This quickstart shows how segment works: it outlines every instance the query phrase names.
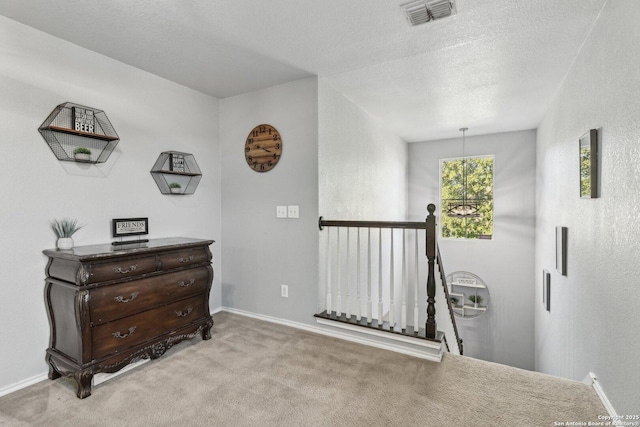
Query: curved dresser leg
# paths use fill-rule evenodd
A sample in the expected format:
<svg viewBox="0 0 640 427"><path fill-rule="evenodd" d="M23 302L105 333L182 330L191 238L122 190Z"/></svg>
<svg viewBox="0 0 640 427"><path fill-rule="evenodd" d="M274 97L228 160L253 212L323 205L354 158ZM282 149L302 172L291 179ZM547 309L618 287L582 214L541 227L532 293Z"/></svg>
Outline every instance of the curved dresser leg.
<svg viewBox="0 0 640 427"><path fill-rule="evenodd" d="M55 368L50 356L51 355L47 355L46 357L46 361L49 367L48 378L51 380L55 380L61 377L63 375Z"/></svg>
<svg viewBox="0 0 640 427"><path fill-rule="evenodd" d="M88 370L82 371L77 371L73 373L73 377L77 385L77 397L81 399L85 398L91 395L91 386L93 375L92 371Z"/></svg>
<svg viewBox="0 0 640 427"><path fill-rule="evenodd" d="M211 339L211 329L214 323L213 319L208 319L202 330L202 338L203 340L207 340Z"/></svg>

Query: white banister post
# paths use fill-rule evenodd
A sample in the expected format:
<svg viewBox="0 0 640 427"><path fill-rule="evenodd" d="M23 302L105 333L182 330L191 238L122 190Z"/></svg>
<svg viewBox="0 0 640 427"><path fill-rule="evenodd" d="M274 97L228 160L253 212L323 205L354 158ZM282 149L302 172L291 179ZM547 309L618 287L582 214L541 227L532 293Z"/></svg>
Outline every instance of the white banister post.
<svg viewBox="0 0 640 427"><path fill-rule="evenodd" d="M402 234L402 292L401 318L401 327L403 331L407 329L407 282L406 259L406 229L402 229Z"/></svg>
<svg viewBox="0 0 640 427"><path fill-rule="evenodd" d="M361 311L362 313L361 304L362 306L361 297L361 292L360 285L361 287L360 272L360 253L361 249L360 238L360 228L357 228L357 259L356 266L357 270L356 279L357 303L356 318L358 322L361 320Z"/></svg>
<svg viewBox="0 0 640 427"><path fill-rule="evenodd" d="M341 269L340 246L340 227L337 227L337 289L336 312L336 317L340 317L342 313L341 308L342 304L341 289Z"/></svg>
<svg viewBox="0 0 640 427"><path fill-rule="evenodd" d="M370 325L372 322L372 307L371 286L372 288L371 279L371 229L367 228L368 231L367 240L368 255L367 270L367 320Z"/></svg>
<svg viewBox="0 0 640 427"><path fill-rule="evenodd" d="M383 323L383 314L382 279L382 232L380 227L379 230L379 242L378 255L379 253L378 266L379 271L378 278L378 295L379 299L378 304L378 326L381 327Z"/></svg>
<svg viewBox="0 0 640 427"><path fill-rule="evenodd" d="M390 330L393 330L395 325L395 321L394 304L395 306L394 297L394 261L394 229L390 228L391 243L390 246L390 294L389 317L389 326Z"/></svg>
<svg viewBox="0 0 640 427"><path fill-rule="evenodd" d="M419 279L419 249L418 240L419 234L417 228L415 231L415 255L414 253L415 261L415 266L414 289L415 300L414 311L414 333L417 334L419 330L420 326L419 315Z"/></svg>
<svg viewBox="0 0 640 427"><path fill-rule="evenodd" d="M347 236L346 259L346 291L347 295L346 300L346 317L348 321L351 317L351 302L350 300L351 296L350 273L350 229L351 228L347 227Z"/></svg>
<svg viewBox="0 0 640 427"><path fill-rule="evenodd" d="M332 293L331 262L331 241L330 237L331 227L327 227L327 232L326 258L327 273L326 274L326 284L327 288L326 299L326 311L329 316L332 311Z"/></svg>

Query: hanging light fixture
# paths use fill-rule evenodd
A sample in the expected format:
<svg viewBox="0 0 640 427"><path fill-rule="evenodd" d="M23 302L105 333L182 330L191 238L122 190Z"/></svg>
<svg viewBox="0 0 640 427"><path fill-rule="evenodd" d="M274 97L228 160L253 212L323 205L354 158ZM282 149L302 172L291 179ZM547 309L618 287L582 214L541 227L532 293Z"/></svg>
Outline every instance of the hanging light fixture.
<svg viewBox="0 0 640 427"><path fill-rule="evenodd" d="M465 133L469 129L465 127L458 129L463 133L462 144L462 153L463 173L462 186L463 184L462 193L462 198L458 199L449 199L447 205L447 215L451 217L480 217L480 202L477 198L469 199L467 178L468 174L468 162L465 156Z"/></svg>

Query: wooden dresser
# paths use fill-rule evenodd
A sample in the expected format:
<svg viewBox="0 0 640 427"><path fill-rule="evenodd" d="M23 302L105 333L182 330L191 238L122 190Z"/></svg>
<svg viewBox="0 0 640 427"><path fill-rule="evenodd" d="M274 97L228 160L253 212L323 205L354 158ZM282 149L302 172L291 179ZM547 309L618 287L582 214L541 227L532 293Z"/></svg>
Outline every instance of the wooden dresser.
<svg viewBox="0 0 640 427"><path fill-rule="evenodd" d="M49 378L53 380L63 375L73 377L77 385L77 396L82 399L90 395L93 375L100 372L107 373L115 372L132 362L148 358L154 359L163 355L172 345L201 333L204 340L211 339L210 331L213 323L209 307L209 296L213 278L212 257L209 247L214 241L184 238L151 239L148 243L115 247L109 244L76 247L71 250L44 250L49 259L46 269L45 302L50 324L50 343L45 355L49 368Z"/></svg>

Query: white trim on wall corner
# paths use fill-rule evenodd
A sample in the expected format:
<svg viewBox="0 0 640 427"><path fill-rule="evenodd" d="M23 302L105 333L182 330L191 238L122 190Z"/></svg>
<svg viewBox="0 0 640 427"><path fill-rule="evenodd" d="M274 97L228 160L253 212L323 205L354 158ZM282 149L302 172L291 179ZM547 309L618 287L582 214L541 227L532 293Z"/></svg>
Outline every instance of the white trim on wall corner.
<svg viewBox="0 0 640 427"><path fill-rule="evenodd" d="M601 401L608 413L612 417L618 417L618 416L615 410L605 394L595 374L590 372L585 378L582 382L593 387Z"/></svg>

